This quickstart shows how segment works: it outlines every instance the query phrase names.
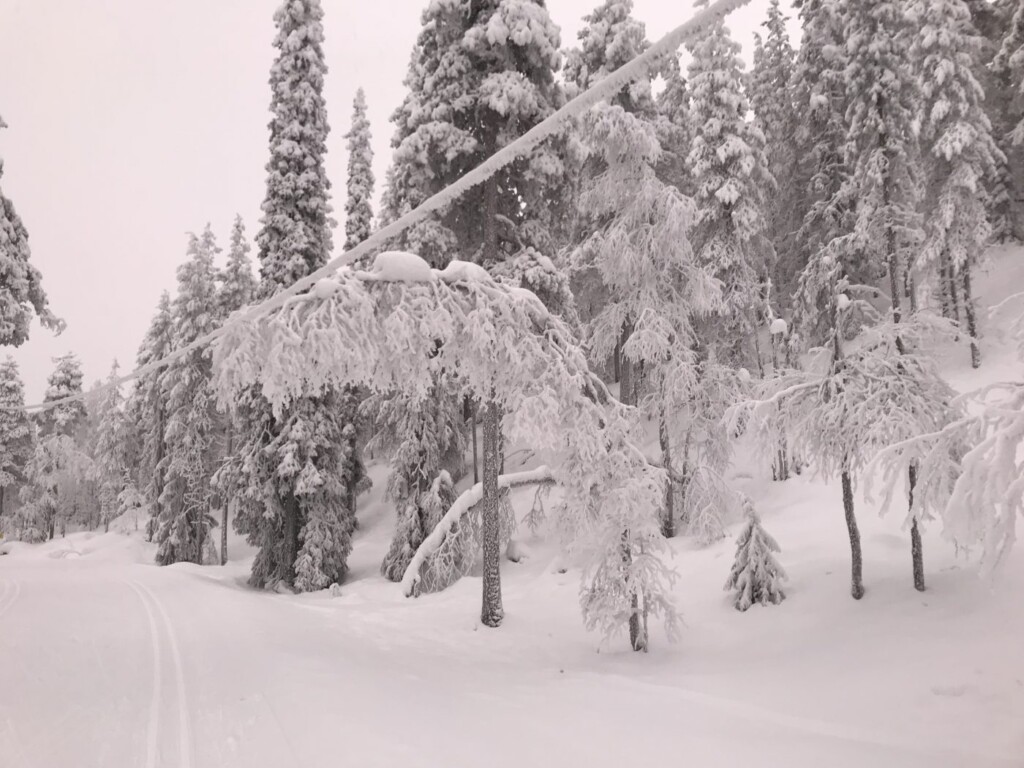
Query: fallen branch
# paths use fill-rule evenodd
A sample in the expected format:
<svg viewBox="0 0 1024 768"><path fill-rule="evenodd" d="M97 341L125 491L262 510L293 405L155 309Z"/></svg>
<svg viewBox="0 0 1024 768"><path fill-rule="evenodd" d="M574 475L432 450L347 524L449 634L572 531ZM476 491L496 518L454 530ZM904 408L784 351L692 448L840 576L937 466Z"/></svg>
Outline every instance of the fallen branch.
<svg viewBox="0 0 1024 768"><path fill-rule="evenodd" d="M401 582L403 593L406 597L414 596L420 579L420 571L429 556L438 550L456 522L481 500L483 495L483 483L477 483L458 497L433 530L420 545L406 569ZM555 480L552 470L545 465L532 470L502 475L498 478L498 489L511 488L539 484L553 484Z"/></svg>

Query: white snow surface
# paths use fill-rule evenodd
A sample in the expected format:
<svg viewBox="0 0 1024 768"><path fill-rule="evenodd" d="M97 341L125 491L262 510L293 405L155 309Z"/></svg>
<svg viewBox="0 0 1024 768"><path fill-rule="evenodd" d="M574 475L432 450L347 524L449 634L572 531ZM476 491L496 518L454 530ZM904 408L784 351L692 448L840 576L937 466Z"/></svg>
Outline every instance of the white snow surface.
<svg viewBox="0 0 1024 768"><path fill-rule="evenodd" d="M728 538L702 550L684 536L671 541L679 578L673 591L686 621L679 643L672 645L655 629L650 654L633 654L624 640L601 648L579 621L577 565L560 557L545 531L536 537L521 525L515 547L530 554L519 563L501 562L506 617L500 630L479 625L480 579L472 574L444 592L410 600L377 573L394 525L394 509L383 499L388 467L371 464L372 494L362 498L350 576L340 591L295 596L253 591L244 585L254 552L232 534L228 566L152 566L153 549L129 523L108 534L76 533L40 546L5 541L0 559L0 764L3 768L128 767L248 768L335 765L431 768L554 766L783 766L787 768L1020 768L1024 763L1024 550L1017 546L993 581L978 578L977 568L941 539L938 523L925 524L924 547L928 592L916 593L911 584L909 538L899 514L880 519L876 506L858 497L867 593L859 603L849 597L849 555L839 489L801 476L780 484L741 454L730 481L756 501L764 526L780 544L779 560L789 574L784 604L736 612L723 588L742 521L730 521ZM1009 343L990 327L981 371L972 371L964 347L950 350L943 367L959 389L1021 375ZM993 303L1024 286L1024 250L1004 249L981 284L984 303ZM530 509L534 488L511 493L520 515ZM524 452L530 463L505 467L515 473L552 459Z"/></svg>
<svg viewBox="0 0 1024 768"><path fill-rule="evenodd" d="M769 332L772 336L779 335L786 335L788 332L788 325L785 319L781 318L775 318L770 325Z"/></svg>
<svg viewBox="0 0 1024 768"><path fill-rule="evenodd" d="M436 271L437 276L444 281L449 283L462 282L489 282L493 280L487 270L480 265L471 262L460 260L452 260L444 269Z"/></svg>
<svg viewBox="0 0 1024 768"><path fill-rule="evenodd" d="M371 273L377 280L389 282L428 282L434 279L434 272L428 263L418 255L402 251L386 251L377 255L374 260Z"/></svg>

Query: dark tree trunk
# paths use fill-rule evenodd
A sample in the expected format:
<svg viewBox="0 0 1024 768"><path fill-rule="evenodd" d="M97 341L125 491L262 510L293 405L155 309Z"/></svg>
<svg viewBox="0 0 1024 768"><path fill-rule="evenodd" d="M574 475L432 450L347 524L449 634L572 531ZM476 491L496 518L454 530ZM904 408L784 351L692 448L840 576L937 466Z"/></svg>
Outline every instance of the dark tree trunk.
<svg viewBox="0 0 1024 768"><path fill-rule="evenodd" d="M863 567L860 536L854 509L854 500L851 477L849 471L844 470L841 476L844 508L851 549L851 593L854 599L860 600L864 594L864 589L862 579L862 571Z"/></svg>
<svg viewBox="0 0 1024 768"><path fill-rule="evenodd" d="M959 324L960 321L960 301L959 290L957 285L955 271L951 263L947 268L946 276L948 300L949 300L952 319Z"/></svg>
<svg viewBox="0 0 1024 768"><path fill-rule="evenodd" d="M298 552L299 518L299 506L298 499L290 492L283 503L283 527L282 560L279 566L279 577L289 585L294 585L295 569L295 563Z"/></svg>
<svg viewBox="0 0 1024 768"><path fill-rule="evenodd" d="M485 404L483 412L483 494L482 499L483 531L483 587L481 620L484 625L490 627L500 627L503 615L500 573L500 491L498 487L500 456L500 413L498 405L492 402Z"/></svg>
<svg viewBox="0 0 1024 768"><path fill-rule="evenodd" d="M662 533L665 538L673 538L676 534L676 525L674 503L674 485L672 473L672 461L671 444L666 417L662 413L659 423L659 439L663 465L668 475L665 492L665 502L662 521Z"/></svg>
<svg viewBox="0 0 1024 768"><path fill-rule="evenodd" d="M474 402L471 417L472 444L473 458L473 471L474 485L479 483L479 465L478 448L477 425L477 409Z"/></svg>
<svg viewBox="0 0 1024 768"><path fill-rule="evenodd" d="M615 383L620 383L621 379L621 349L622 339L621 334L616 341L615 350L613 354L613 374Z"/></svg>
<svg viewBox="0 0 1024 768"><path fill-rule="evenodd" d="M5 510L5 502L7 490L7 486L2 486L4 487L0 487L0 519L4 518Z"/></svg>
<svg viewBox="0 0 1024 768"><path fill-rule="evenodd" d="M981 364L981 354L978 342L976 315L972 295L970 264L965 264L961 269L961 273L964 295L964 308L970 340L972 368L978 369Z"/></svg>
<svg viewBox="0 0 1024 768"><path fill-rule="evenodd" d="M912 521L911 532L912 565L914 586L916 590L922 592L926 590L924 571L922 541L916 516ZM918 472L916 465L911 465L909 472L909 503L912 508Z"/></svg>
<svg viewBox="0 0 1024 768"><path fill-rule="evenodd" d="M229 512L228 501L224 500L222 511L222 518L220 564L223 566L227 564L228 560L228 533L227 529L229 522Z"/></svg>

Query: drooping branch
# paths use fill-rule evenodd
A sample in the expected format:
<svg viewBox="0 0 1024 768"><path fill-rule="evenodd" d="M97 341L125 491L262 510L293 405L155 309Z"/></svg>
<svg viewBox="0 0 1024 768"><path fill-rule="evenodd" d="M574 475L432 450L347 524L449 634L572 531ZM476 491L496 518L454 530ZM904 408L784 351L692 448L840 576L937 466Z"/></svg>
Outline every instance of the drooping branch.
<svg viewBox="0 0 1024 768"><path fill-rule="evenodd" d="M480 502L483 497L483 483L477 483L458 497L434 529L420 545L406 569L401 583L404 595L408 597L418 595L417 587L420 581L420 571L429 556L438 550L453 527L470 509ZM532 470L502 475L498 478L498 489L507 489L529 485L554 484L555 480L552 470L545 465Z"/></svg>

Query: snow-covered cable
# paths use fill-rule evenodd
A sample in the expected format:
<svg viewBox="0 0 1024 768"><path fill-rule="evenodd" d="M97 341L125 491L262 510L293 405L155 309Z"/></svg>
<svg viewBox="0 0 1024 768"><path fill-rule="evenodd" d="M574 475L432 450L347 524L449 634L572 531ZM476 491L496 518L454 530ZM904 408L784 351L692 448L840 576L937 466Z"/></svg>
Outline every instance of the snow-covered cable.
<svg viewBox="0 0 1024 768"><path fill-rule="evenodd" d="M26 411L43 411L67 403L82 400L91 395L128 382L159 369L199 348L210 344L222 335L234 323L254 321L278 309L289 299L313 286L317 280L329 276L339 268L370 254L407 229L425 219L433 213L444 209L470 189L484 182L500 170L539 145L544 139L553 134L594 105L612 97L630 83L646 74L663 57L678 49L684 42L699 34L706 25L747 4L751 0L717 0L668 33L644 52L574 98L557 111L517 139L498 151L475 168L398 219L378 230L361 243L267 300L234 314L224 325L163 357L90 391L24 407Z"/></svg>

